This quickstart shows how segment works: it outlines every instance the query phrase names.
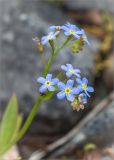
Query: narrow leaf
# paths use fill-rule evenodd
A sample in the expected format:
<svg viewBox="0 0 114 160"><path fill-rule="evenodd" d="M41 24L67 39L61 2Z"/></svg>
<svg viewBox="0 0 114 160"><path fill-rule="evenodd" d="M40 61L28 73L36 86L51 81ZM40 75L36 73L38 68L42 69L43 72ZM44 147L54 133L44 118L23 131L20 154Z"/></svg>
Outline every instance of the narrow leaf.
<svg viewBox="0 0 114 160"><path fill-rule="evenodd" d="M22 116L20 115L18 115L17 120L17 122L15 130L12 137L12 140L17 137L19 129L20 129L22 122Z"/></svg>
<svg viewBox="0 0 114 160"><path fill-rule="evenodd" d="M16 95L13 95L10 100L3 116L3 117L0 128L0 147L2 147L8 143L9 142L10 142L14 132L16 128L17 122L17 120L18 108Z"/></svg>

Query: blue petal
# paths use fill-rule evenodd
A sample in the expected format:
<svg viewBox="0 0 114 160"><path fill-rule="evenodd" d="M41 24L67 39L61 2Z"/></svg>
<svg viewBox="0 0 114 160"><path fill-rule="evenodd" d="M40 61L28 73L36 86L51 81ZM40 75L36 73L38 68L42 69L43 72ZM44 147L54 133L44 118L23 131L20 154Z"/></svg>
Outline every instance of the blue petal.
<svg viewBox="0 0 114 160"><path fill-rule="evenodd" d="M69 69L73 69L73 66L70 64L66 64Z"/></svg>
<svg viewBox="0 0 114 160"><path fill-rule="evenodd" d="M83 34L82 31L83 30L80 30L75 33L79 34Z"/></svg>
<svg viewBox="0 0 114 160"><path fill-rule="evenodd" d="M75 72L74 74L78 77L80 78L82 76L80 74Z"/></svg>
<svg viewBox="0 0 114 160"><path fill-rule="evenodd" d="M88 83L87 77L86 79L85 77L82 79L83 83L87 85Z"/></svg>
<svg viewBox="0 0 114 160"><path fill-rule="evenodd" d="M49 91L54 91L56 89L54 87L50 85L51 86L47 86L47 87Z"/></svg>
<svg viewBox="0 0 114 160"><path fill-rule="evenodd" d="M72 102L74 100L74 96L71 94L66 94L67 100Z"/></svg>
<svg viewBox="0 0 114 160"><path fill-rule="evenodd" d="M50 84L54 85L58 83L59 82L58 78L54 78L53 80L52 78L52 83Z"/></svg>
<svg viewBox="0 0 114 160"><path fill-rule="evenodd" d="M78 69L74 69L74 70L76 73L80 73L82 72Z"/></svg>
<svg viewBox="0 0 114 160"><path fill-rule="evenodd" d="M71 93L74 94L79 94L80 92L80 88L74 88L76 87L72 88L72 89Z"/></svg>
<svg viewBox="0 0 114 160"><path fill-rule="evenodd" d="M72 73L68 71L67 70L66 75L67 77L71 77L73 73Z"/></svg>
<svg viewBox="0 0 114 160"><path fill-rule="evenodd" d="M80 91L81 93L83 90L83 89L81 85L77 85L79 86L77 87Z"/></svg>
<svg viewBox="0 0 114 160"><path fill-rule="evenodd" d="M46 83L45 82L45 78L41 77L40 76L37 80L37 82L41 83L42 84Z"/></svg>
<svg viewBox="0 0 114 160"><path fill-rule="evenodd" d="M46 91L47 87L44 85L42 85L39 89L40 93L44 93Z"/></svg>
<svg viewBox="0 0 114 160"><path fill-rule="evenodd" d="M42 44L45 45L48 41L48 39L43 39L45 40L41 40Z"/></svg>
<svg viewBox="0 0 114 160"><path fill-rule="evenodd" d="M66 87L72 87L74 83L74 80L68 80L66 84Z"/></svg>
<svg viewBox="0 0 114 160"><path fill-rule="evenodd" d="M87 102L87 95L85 93L81 93L78 97L79 101L84 104L88 103ZM81 95L83 98L80 98Z"/></svg>
<svg viewBox="0 0 114 160"><path fill-rule="evenodd" d="M78 39L80 38L80 36L76 34L74 34L74 37Z"/></svg>
<svg viewBox="0 0 114 160"><path fill-rule="evenodd" d="M89 98L90 96L86 90L84 90L84 91Z"/></svg>
<svg viewBox="0 0 114 160"><path fill-rule="evenodd" d="M44 36L41 38L41 42L42 41L48 38L46 37L48 36Z"/></svg>
<svg viewBox="0 0 114 160"><path fill-rule="evenodd" d="M58 83L58 87L60 90L64 90L65 88L65 84L61 82Z"/></svg>
<svg viewBox="0 0 114 160"><path fill-rule="evenodd" d="M82 103L85 104L87 103L87 99L83 99Z"/></svg>
<svg viewBox="0 0 114 160"><path fill-rule="evenodd" d="M53 74L47 74L46 79L47 80L51 81L52 75Z"/></svg>
<svg viewBox="0 0 114 160"><path fill-rule="evenodd" d="M61 31L59 31L58 31L54 33L55 39L56 37L60 32Z"/></svg>
<svg viewBox="0 0 114 160"><path fill-rule="evenodd" d="M62 70L67 71L69 69L64 65L62 65L61 68Z"/></svg>
<svg viewBox="0 0 114 160"><path fill-rule="evenodd" d="M61 91L63 92L59 92L57 95L57 98L60 99L66 98L65 97L65 92Z"/></svg>
<svg viewBox="0 0 114 160"><path fill-rule="evenodd" d="M82 84L82 80L80 78L76 78L76 82L81 85Z"/></svg>
<svg viewBox="0 0 114 160"><path fill-rule="evenodd" d="M87 99L87 95L84 93L82 93L83 97Z"/></svg>
<svg viewBox="0 0 114 160"><path fill-rule="evenodd" d="M50 26L49 28L53 30L56 29L56 26Z"/></svg>
<svg viewBox="0 0 114 160"><path fill-rule="evenodd" d="M69 27L64 26L63 26L60 28L66 31L70 30L67 28Z"/></svg>
<svg viewBox="0 0 114 160"><path fill-rule="evenodd" d="M86 90L89 92L94 92L94 88L90 86L88 86Z"/></svg>
<svg viewBox="0 0 114 160"><path fill-rule="evenodd" d="M68 31L63 33L66 35L67 36L71 35Z"/></svg>

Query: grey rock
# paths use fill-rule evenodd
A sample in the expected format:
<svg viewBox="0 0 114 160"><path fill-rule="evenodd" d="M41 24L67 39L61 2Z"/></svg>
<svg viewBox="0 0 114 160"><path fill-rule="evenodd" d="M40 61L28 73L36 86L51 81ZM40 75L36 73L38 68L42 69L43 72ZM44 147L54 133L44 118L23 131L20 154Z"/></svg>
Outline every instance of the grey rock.
<svg viewBox="0 0 114 160"><path fill-rule="evenodd" d="M113 8L114 4L114 1L112 0L65 0L64 2L68 8L72 10L83 9L93 9L93 8L95 9L108 11L114 13L114 6Z"/></svg>
<svg viewBox="0 0 114 160"><path fill-rule="evenodd" d="M114 131L113 133L114 129L114 100L112 103L107 106L105 110L101 112L98 116L95 117L95 119L85 126L84 130L82 131L84 134L86 138L86 142L95 143L97 145L102 147L103 146L107 146L111 144L112 146L114 137Z"/></svg>
<svg viewBox="0 0 114 160"><path fill-rule="evenodd" d="M1 21L0 30L0 40L1 44L0 49L0 100L0 110L2 111L5 107L9 99L13 92L15 92L18 98L20 109L26 117L31 110L38 93L36 81L37 77L42 75L42 64L39 56L37 52L37 48L32 40L36 35L40 37L48 32L48 28L52 23L57 24L64 24L67 17L57 8L51 5L44 1L38 1L24 0L18 1L10 0L10 2L7 6L7 0L1 0L0 10L2 10L2 16L0 16L0 23ZM48 102L42 104L32 125L30 129L31 132L35 132L46 133L53 132L66 131L76 123L86 112L74 113L69 103L65 101L59 101L55 98ZM82 70L82 74L84 71L84 75L90 77L90 81L92 81L91 74L92 69L94 65L94 57L99 47L99 42L97 39L93 39L90 35L91 49L86 45L83 52L75 56L68 51L68 49L64 49L57 58L55 63L53 65L51 72L57 72L57 68L59 69L61 64L64 64L69 62L75 65ZM50 51L49 47L45 47L47 58L49 58Z"/></svg>
<svg viewBox="0 0 114 160"><path fill-rule="evenodd" d="M95 118L81 129L79 133L74 136L74 138L66 143L61 147L59 149L59 147L48 155L47 154L46 159L52 159L60 157L63 155L64 155L72 153L76 148L81 146L84 147L84 145L89 143L93 143L97 145L97 148L101 148L105 149L105 148L109 147L113 149L114 141L114 120L114 100L105 107L107 108L101 111ZM34 152L30 157L29 159L32 160L32 159L35 160L43 159L44 157L44 152L39 150L39 151ZM102 154L101 160L111 160L114 158L109 155Z"/></svg>

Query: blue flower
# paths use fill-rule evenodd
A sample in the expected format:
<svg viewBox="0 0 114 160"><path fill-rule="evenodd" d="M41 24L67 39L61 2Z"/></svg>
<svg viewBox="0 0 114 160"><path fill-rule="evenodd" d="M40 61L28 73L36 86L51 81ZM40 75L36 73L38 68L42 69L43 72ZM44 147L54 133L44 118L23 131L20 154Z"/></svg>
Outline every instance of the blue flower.
<svg viewBox="0 0 114 160"><path fill-rule="evenodd" d="M41 42L44 46L47 42L48 43L49 40L53 40L57 38L56 37L59 32L50 32L47 36L43 36L41 39Z"/></svg>
<svg viewBox="0 0 114 160"><path fill-rule="evenodd" d="M66 97L68 101L71 101L71 103L74 99L76 94L77 95L79 93L79 89L75 87L73 87L74 81L72 80L68 80L66 84L62 83L63 82L58 82L58 88L62 91L58 93L57 96L58 99L64 99Z"/></svg>
<svg viewBox="0 0 114 160"><path fill-rule="evenodd" d="M86 104L87 102L87 95L85 93L81 93L78 97L79 102L83 104Z"/></svg>
<svg viewBox="0 0 114 160"><path fill-rule="evenodd" d="M89 86L87 86L88 82L88 81L85 77L81 80L80 78L76 78L76 80L79 85L78 86L78 90L79 88L80 92L84 91L89 98L91 96L87 93L90 92L94 92L94 91L93 87Z"/></svg>
<svg viewBox="0 0 114 160"><path fill-rule="evenodd" d="M64 65L60 66L62 67L60 68L66 72L66 76L68 77L72 77L70 76L74 75L78 77L81 77L80 74L81 73L79 69L72 68L74 67L70 64L66 64L66 66Z"/></svg>
<svg viewBox="0 0 114 160"><path fill-rule="evenodd" d="M60 28L66 32L63 33L67 36L73 35L75 38L79 39L80 38L80 34L82 34L82 32L79 28L74 25L69 23L70 22L66 22L68 23Z"/></svg>
<svg viewBox="0 0 114 160"><path fill-rule="evenodd" d="M52 30L56 30L60 31L61 30L61 26L57 26L53 25L55 26L50 26L51 31Z"/></svg>
<svg viewBox="0 0 114 160"><path fill-rule="evenodd" d="M53 91L55 90L54 84L55 85L60 81L56 78L52 79L52 74L47 74L46 78L42 77L39 77L37 80L37 82L41 83L42 85L39 89L40 93L44 93L46 90Z"/></svg>

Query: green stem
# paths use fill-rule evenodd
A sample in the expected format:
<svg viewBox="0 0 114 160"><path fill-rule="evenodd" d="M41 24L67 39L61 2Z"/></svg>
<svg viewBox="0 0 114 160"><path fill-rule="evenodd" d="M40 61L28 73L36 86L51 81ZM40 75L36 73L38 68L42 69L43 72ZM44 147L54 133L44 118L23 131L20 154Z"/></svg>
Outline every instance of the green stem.
<svg viewBox="0 0 114 160"><path fill-rule="evenodd" d="M26 131L27 131L31 124L35 116L40 105L42 101L42 97L40 96L39 95L35 103L35 104L32 109L32 110L29 115L25 123L24 124L24 125L20 131L19 132L17 137L12 141L5 146L0 150L0 156L2 156L11 146L19 141L24 135ZM66 41L65 41L55 52L53 47L52 49L52 53L48 62L47 67L45 64L44 71L44 75L46 76L50 69L52 63L55 58L61 49L67 45L68 43L72 38L73 37L68 37Z"/></svg>
<svg viewBox="0 0 114 160"><path fill-rule="evenodd" d="M50 66L51 66L53 61L57 55L60 51L60 50L64 48L72 38L73 37L68 37L66 41L54 52L52 52L51 56L48 62L47 66L44 71L44 76L48 75L46 74L49 73Z"/></svg>
<svg viewBox="0 0 114 160"><path fill-rule="evenodd" d="M29 115L23 127L19 133L17 139L17 141L21 139L21 138L25 133L28 129L31 124L31 123L33 120L35 116L42 101L42 97L40 96L38 96L37 101L36 99L35 105L34 105L32 110Z"/></svg>
<svg viewBox="0 0 114 160"><path fill-rule="evenodd" d="M38 97L35 104L32 109L32 110L29 115L24 125L18 134L18 135L13 141L9 143L0 150L0 156L2 156L11 146L19 141L23 136L30 126L32 121L33 121L34 118L40 105L42 101L42 100L41 96L38 96Z"/></svg>

